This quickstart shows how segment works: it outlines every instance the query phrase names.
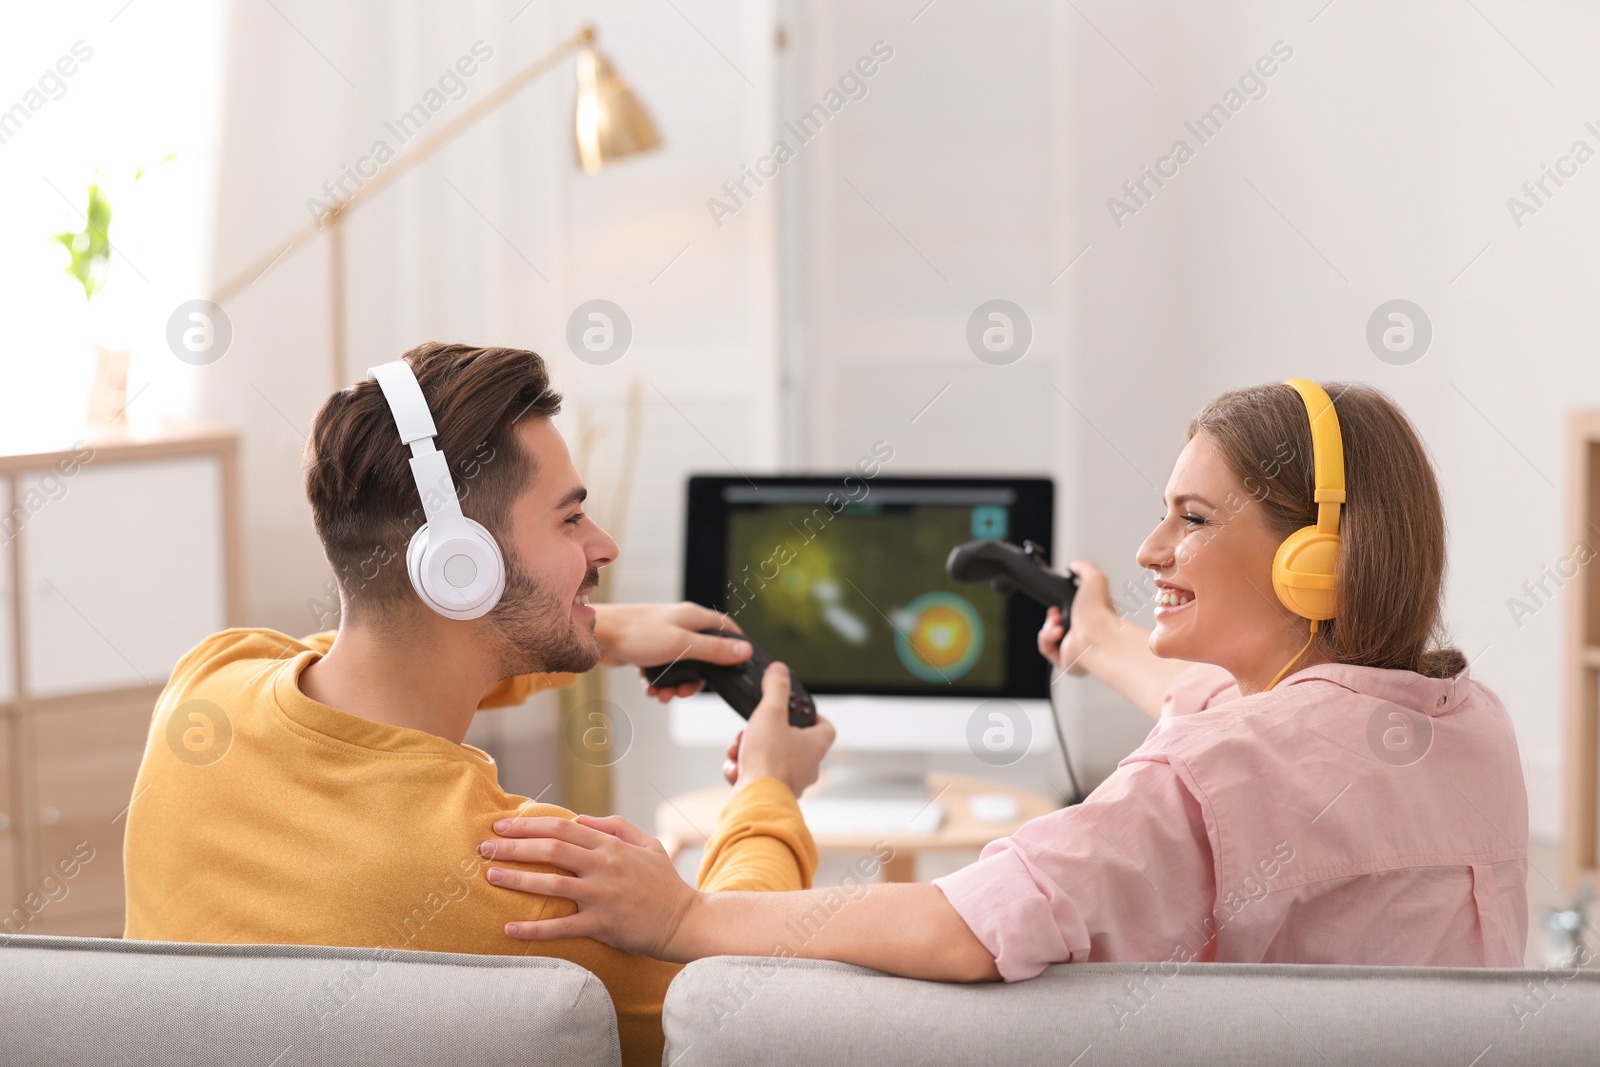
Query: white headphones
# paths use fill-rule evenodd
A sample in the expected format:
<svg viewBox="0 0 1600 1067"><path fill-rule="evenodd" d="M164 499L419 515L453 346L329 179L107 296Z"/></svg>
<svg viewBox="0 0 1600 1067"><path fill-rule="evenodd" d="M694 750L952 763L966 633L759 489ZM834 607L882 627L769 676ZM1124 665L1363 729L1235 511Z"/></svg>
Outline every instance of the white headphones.
<svg viewBox="0 0 1600 1067"><path fill-rule="evenodd" d="M435 446L436 427L414 372L404 360L397 360L369 369L368 376L377 380L399 431L402 443L411 446L410 466L422 501L426 521L411 538L405 560L412 585L424 603L438 614L457 620L471 620L487 614L497 603L504 589L505 568L502 553L494 538L482 525L463 515L446 458Z"/></svg>

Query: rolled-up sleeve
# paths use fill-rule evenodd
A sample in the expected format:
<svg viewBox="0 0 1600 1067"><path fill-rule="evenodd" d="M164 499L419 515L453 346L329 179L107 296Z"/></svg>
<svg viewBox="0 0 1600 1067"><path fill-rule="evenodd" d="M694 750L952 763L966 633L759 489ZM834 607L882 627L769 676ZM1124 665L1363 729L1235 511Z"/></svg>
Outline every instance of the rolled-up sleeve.
<svg viewBox="0 0 1600 1067"><path fill-rule="evenodd" d="M976 863L934 881L980 942L993 954L999 974L1008 982L1035 977L1049 964L1067 962L1205 959L1215 946L1204 934L1216 897L1213 857L1202 808L1170 764L1159 759L1129 758L1082 803L1029 821L1016 834L987 844Z"/></svg>

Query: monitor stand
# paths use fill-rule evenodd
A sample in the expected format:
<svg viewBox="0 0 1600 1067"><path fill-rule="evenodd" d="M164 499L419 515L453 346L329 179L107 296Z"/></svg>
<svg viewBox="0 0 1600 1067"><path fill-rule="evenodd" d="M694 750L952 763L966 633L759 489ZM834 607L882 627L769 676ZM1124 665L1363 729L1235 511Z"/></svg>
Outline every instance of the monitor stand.
<svg viewBox="0 0 1600 1067"><path fill-rule="evenodd" d="M929 763L926 753L878 751L865 752L834 750L824 760L819 781L804 791L804 798L926 800Z"/></svg>
<svg viewBox="0 0 1600 1067"><path fill-rule="evenodd" d="M920 753L841 753L831 754L817 783L803 793L798 803L809 829L820 839L900 839L908 836L929 837L937 833L945 820L945 805L928 795L926 758ZM902 871L904 881L911 875Z"/></svg>
<svg viewBox="0 0 1600 1067"><path fill-rule="evenodd" d="M913 697L821 694L815 697L818 713L832 721L838 736L823 765L827 769L845 766L845 755L881 755L884 760L867 760L864 765L888 775L899 771L915 778L926 765L913 762L930 753L971 753L968 731L972 716L992 698L927 696ZM725 750L745 722L716 694L703 692L690 697L673 699L668 706L669 732L674 744ZM993 698L1025 714L1031 736L1028 752L1037 753L1054 750L1050 703L1044 698Z"/></svg>

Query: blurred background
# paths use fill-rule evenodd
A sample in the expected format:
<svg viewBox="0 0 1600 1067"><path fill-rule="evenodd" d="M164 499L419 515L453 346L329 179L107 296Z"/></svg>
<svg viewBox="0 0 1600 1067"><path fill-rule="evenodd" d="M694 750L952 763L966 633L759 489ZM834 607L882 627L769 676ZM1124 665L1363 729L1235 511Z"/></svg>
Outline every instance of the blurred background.
<svg viewBox="0 0 1600 1067"><path fill-rule="evenodd" d="M214 498L157 477L103 513L73 511L77 488L110 471L94 459L39 485L19 458L9 513L43 545L6 575L10 630L57 626L62 637L4 634L13 851L18 886L65 816L48 783L131 779L148 720L148 695L116 705L92 694L161 684L166 641L182 649L225 623L307 633L330 626L331 583L301 488L300 455L311 415L334 387L428 339L528 347L545 355L568 402L557 422L573 448L600 523L621 531L611 598L658 601L681 597L687 474L845 470L883 440L895 451L890 473L1034 475L1055 479L1055 559L1098 562L1130 618L1151 625L1135 550L1163 511L1159 498L1191 415L1222 390L1295 376L1369 382L1393 396L1417 424L1438 466L1450 524L1447 617L1454 641L1511 712L1526 767L1538 894L1552 901L1593 864L1594 797L1572 792L1594 775L1586 533L1592 484L1577 415L1600 404L1594 237L1600 218L1600 78L1590 54L1600 10L1576 4L1479 0L1232 3L1006 0L655 0L317 4L301 0L111 0L14 9L0 47L0 289L12 342L0 350L0 436L13 456L53 455L92 436L76 429L106 375L97 348L128 352L121 433L156 441L186 426L195 455L215 457ZM290 237L587 23L659 132L660 146L586 174L573 153L574 59L564 59L342 220L343 363L335 363L330 240ZM648 827L664 799L717 783L721 751L674 744L664 712L621 670L604 690L630 722L629 749L607 762L609 806ZM545 693L526 709L484 715L472 739L498 754L509 786L547 800L569 796L558 697ZM1085 789L1104 777L1148 733L1149 721L1094 679L1058 678L1055 699ZM1058 752L1046 744L999 772L960 752L928 753L928 766L1057 797L1066 788ZM976 308L995 299L1013 302L1032 339L1010 362L980 359L966 338ZM632 338L609 363L581 357L567 338L575 310L596 299L621 309ZM94 295L62 268L94 217L93 184L112 213L103 260L78 247ZM192 322L214 333L200 358L173 345ZM61 566L47 590L28 576L54 550ZM1587 832L1586 849L1559 856L1564 824ZM57 683L19 691L18 666ZM45 645L94 651L49 663ZM70 717L39 726L36 705ZM203 324L183 309L210 300Z"/></svg>

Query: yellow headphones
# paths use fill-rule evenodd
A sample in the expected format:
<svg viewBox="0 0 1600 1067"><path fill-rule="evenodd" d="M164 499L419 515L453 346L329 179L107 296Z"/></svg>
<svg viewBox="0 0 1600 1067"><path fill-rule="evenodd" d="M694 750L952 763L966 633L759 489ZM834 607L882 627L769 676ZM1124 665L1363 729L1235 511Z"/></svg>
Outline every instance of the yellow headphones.
<svg viewBox="0 0 1600 1067"><path fill-rule="evenodd" d="M1320 621L1337 616L1336 579L1340 540L1338 529L1341 507L1346 500L1342 438L1338 418L1332 401L1324 389L1311 379L1295 378L1283 383L1295 389L1304 401L1310 421L1313 452L1317 523L1297 530L1281 543L1273 560L1272 579L1275 592L1282 603L1298 615L1310 620L1313 640ZM1311 639L1267 687L1271 689L1311 643Z"/></svg>

